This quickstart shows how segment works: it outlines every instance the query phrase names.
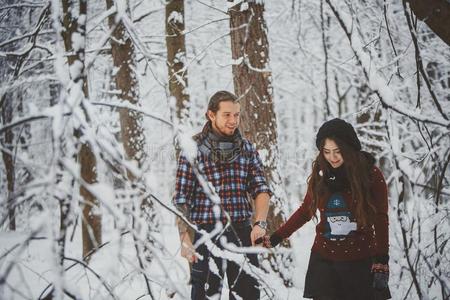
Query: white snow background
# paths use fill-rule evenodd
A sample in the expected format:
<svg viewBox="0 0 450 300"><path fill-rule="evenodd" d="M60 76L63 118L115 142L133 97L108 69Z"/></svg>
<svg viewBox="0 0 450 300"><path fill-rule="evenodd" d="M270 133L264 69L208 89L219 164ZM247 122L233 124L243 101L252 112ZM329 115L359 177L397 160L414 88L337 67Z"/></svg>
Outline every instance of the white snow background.
<svg viewBox="0 0 450 300"><path fill-rule="evenodd" d="M81 86L71 83L61 41L55 33L62 29L58 23L60 4L54 0L47 32L37 39L42 48L33 58L46 64L41 71L28 73L18 78L10 78L6 67L1 72L0 94L22 95L23 105L20 112L16 101L14 122L31 116L39 119L13 132L25 131L28 138L16 150L16 189L20 191L16 213L17 231L10 231L6 221L0 225L0 299L36 299L55 288L54 299L70 299L66 291L78 299L190 299L189 266L180 255L180 246L171 199L174 187L176 161L173 143L176 136L184 149L194 151L190 137L202 128L208 98L217 90L233 90L232 65L240 63L231 59L229 16L225 13L231 4L220 0L185 0L185 17L173 12L169 19L185 22L186 52L185 65L189 76L186 91L190 96L187 121L181 124L174 118L175 102L168 94L164 19L165 1L116 1L116 10L126 24L135 45L140 98L137 106L120 103L111 85L115 71L111 59L99 50L109 47L107 17L104 1L88 1L88 16L79 16L79 22L86 21L88 35L86 45L79 35L73 36L75 47L86 47L87 75L89 86L89 99L82 99ZM315 133L322 122L333 117L340 117L354 123L365 149L375 153L389 186L390 216L390 285L393 299L448 299L450 292L450 228L449 207L450 193L448 164L450 143L450 48L427 28L424 22L417 21L418 49L429 78L432 90L442 107L443 115L437 108L422 76L417 84L416 51L401 1L324 0L306 1L264 1L270 49L269 69L272 73L274 107L277 118L279 157L278 165L283 183L275 188L285 194L282 212L286 218L301 204L315 152ZM98 159L98 184L88 186L101 202L102 229L104 245L92 255L88 265L82 263L81 207L72 204L70 215L73 220L67 231L63 265L60 264L59 223L59 199L72 195L74 204L79 202L79 166L71 160L69 153L76 153L71 128L86 126L86 140L95 142L94 151L98 157L124 157L124 149L117 139L119 128L117 107L128 107L142 112L146 141L144 166L122 159L121 165L142 180L145 192L153 194L161 203L152 198L153 208L150 220L138 214L139 198L131 186L117 187L105 160ZM291 249L276 248L274 254L292 257L287 267L279 263L280 271L291 279L293 286L286 287L278 274L270 270L266 260L258 273L263 283L262 299L302 299L306 269L315 232L312 221L291 236ZM39 13L4 9L1 21L9 29L0 31L0 43L31 31ZM0 163L0 220L8 218L6 170ZM25 39L14 47L0 50L0 58L6 58L8 53L24 51L30 41ZM63 87L56 100L52 95L50 82ZM80 103L84 104L93 121L87 125ZM243 257L230 251L220 254L238 260ZM80 65L74 65L70 71L73 76L78 74ZM43 7L46 2L36 1L31 6ZM228 299L226 285L220 299ZM342 23L338 22L333 9L339 13ZM143 274L149 279L150 295ZM0 7L11 4L7 1L0 1ZM436 194L441 179L440 198ZM33 179L27 181L25 169Z"/></svg>

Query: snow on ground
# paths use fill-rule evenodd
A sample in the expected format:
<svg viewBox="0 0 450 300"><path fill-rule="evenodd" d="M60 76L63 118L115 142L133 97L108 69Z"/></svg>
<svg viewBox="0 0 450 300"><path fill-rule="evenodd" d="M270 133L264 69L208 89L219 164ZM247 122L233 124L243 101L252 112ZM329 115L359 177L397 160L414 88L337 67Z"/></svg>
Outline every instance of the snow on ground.
<svg viewBox="0 0 450 300"><path fill-rule="evenodd" d="M104 241L112 241L107 245L101 248L91 259L89 267L104 279L103 283L93 273L79 264L72 266L75 262L66 260L65 267L70 268L66 273L62 281L66 289L84 299L112 299L104 286L108 286L118 299L137 299L146 293L146 287L142 275L135 270L140 270L131 234L120 236L113 230L103 235ZM12 262L15 263L6 279L7 284L0 293L0 299L38 299L40 295L49 284L53 282L59 271L55 265L57 261L50 240L46 238L24 242L31 232L1 232L0 237L0 256L7 255L6 259L1 260L0 273L5 275ZM190 293L189 278L189 268L186 260L180 256L180 245L177 231L173 217L168 214L162 218L161 231L156 237L161 243L163 251L155 249L155 254L151 266L146 273L152 282L151 286L155 299L166 300L171 299L175 300L189 298ZM295 272L293 276L294 287L287 289L281 286L272 288L280 292L279 299L298 299L303 292L304 278L314 235L314 225L311 221L291 237L294 256ZM80 259L81 253L79 237L67 243L66 254L68 258ZM174 290L160 287L174 286L179 290L172 298L168 297ZM228 300L228 290L225 285L221 299ZM76 238L82 234L74 234ZM37 236L44 237L44 233ZM149 299L149 297L144 297L140 299Z"/></svg>

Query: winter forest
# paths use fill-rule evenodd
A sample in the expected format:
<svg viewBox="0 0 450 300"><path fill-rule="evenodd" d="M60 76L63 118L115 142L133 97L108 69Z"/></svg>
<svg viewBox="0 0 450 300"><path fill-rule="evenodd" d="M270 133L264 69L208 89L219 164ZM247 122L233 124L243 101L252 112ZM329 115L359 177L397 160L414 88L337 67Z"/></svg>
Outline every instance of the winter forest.
<svg viewBox="0 0 450 300"><path fill-rule="evenodd" d="M389 197L390 285L393 299L450 299L450 2L446 0L309 0L22 0L0 0L0 299L190 299L189 264L180 254L180 243L174 217L180 214L172 203L177 155L192 146L191 136L202 129L209 97L218 90L232 91L241 98L241 133L255 145L263 161L265 174L274 192L269 213L269 230L275 229L302 203L312 162L317 153L314 141L318 127L326 120L339 117L354 124L365 150L374 154L388 184ZM261 299L302 299L304 279L316 223L311 221L291 237L288 244L272 249L257 248L261 266L254 274L261 286ZM239 249L229 248L222 255L238 260L243 256Z"/></svg>

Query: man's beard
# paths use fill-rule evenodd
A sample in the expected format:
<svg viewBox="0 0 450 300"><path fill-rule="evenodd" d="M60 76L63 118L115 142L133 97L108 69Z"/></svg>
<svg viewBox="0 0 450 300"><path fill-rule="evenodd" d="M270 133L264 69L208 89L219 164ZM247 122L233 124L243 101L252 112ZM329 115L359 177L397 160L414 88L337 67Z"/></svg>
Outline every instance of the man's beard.
<svg viewBox="0 0 450 300"><path fill-rule="evenodd" d="M215 120L213 128L218 134L229 137L233 136L236 131L237 127L234 128L231 133L228 133L222 130L218 125L216 121ZM224 125L225 130L231 130L229 129L225 126Z"/></svg>

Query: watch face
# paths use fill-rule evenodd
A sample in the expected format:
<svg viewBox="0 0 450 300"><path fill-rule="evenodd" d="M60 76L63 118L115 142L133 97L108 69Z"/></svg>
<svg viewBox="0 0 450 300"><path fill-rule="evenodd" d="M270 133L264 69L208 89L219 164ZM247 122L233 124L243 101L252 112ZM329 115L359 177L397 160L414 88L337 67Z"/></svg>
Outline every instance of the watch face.
<svg viewBox="0 0 450 300"><path fill-rule="evenodd" d="M263 229L267 229L267 222L265 221L257 221L256 223L255 221L255 225L257 225L261 227Z"/></svg>

